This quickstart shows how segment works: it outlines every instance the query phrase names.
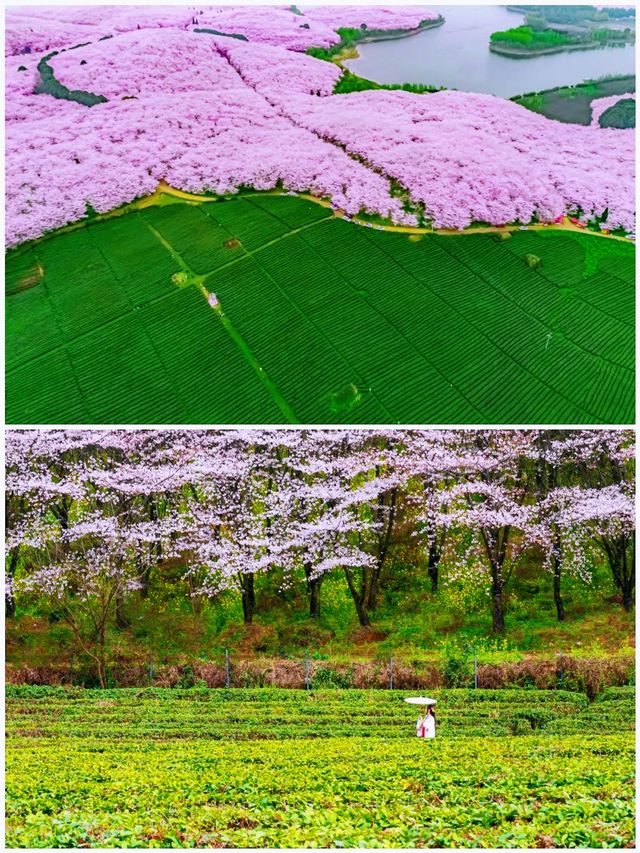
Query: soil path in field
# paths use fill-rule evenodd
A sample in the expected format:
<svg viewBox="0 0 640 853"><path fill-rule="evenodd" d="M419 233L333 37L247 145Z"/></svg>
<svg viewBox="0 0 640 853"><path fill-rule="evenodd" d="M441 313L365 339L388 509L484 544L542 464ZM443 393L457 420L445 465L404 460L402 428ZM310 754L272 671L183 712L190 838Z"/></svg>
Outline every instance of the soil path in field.
<svg viewBox="0 0 640 853"><path fill-rule="evenodd" d="M469 234L496 233L504 234L520 230L550 230L571 231L626 242L633 242L627 237L594 231L575 225L567 215L559 223L539 224L524 226L513 225L495 226L472 226L463 230L421 227L372 224L354 217L347 217L343 211L335 210L335 215L340 218L345 218L357 225L391 232L421 235L426 234L436 234L446 236L461 236ZM168 195L196 203L215 202L217 198L189 193L172 187L162 180L153 194L135 204L144 207L158 203L162 195ZM307 200L329 209L333 208L330 202L306 193L292 193L298 197ZM273 190L254 193L258 195L282 195L282 191Z"/></svg>
<svg viewBox="0 0 640 853"><path fill-rule="evenodd" d="M146 227L171 255L186 277L185 286L196 286L212 309L217 315L228 335L236 345L245 359L253 369L282 413L289 423L296 424L301 423L294 411L254 355L247 343L217 302L213 305L210 299L211 294L204 285L205 276L197 274L185 261L173 245L150 224L146 222Z"/></svg>

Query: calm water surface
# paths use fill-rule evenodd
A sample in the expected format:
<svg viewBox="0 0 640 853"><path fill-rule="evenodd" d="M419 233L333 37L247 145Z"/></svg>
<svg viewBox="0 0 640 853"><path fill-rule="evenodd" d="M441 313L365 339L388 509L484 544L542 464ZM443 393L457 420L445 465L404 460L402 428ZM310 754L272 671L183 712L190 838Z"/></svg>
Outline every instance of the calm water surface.
<svg viewBox="0 0 640 853"><path fill-rule="evenodd" d="M364 44L357 47L361 58L344 63L350 70L361 76L382 83L416 82L510 97L527 92L538 91L560 85L574 85L586 79L610 74L635 73L635 45L555 54L526 59L512 59L489 52L489 36L494 31L520 25L524 16L509 11L503 6L429 6L444 16L446 22L442 26L409 38Z"/></svg>

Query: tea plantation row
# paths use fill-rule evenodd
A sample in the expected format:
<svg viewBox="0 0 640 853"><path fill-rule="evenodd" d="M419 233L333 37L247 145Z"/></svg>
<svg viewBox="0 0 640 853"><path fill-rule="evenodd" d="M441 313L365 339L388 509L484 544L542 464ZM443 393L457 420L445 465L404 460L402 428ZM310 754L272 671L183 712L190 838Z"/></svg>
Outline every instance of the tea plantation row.
<svg viewBox="0 0 640 853"><path fill-rule="evenodd" d="M420 236L363 228L332 216L330 210L299 198L257 194L202 205L177 202L130 213L52 237L10 253L7 260L7 418L12 423L147 422L218 423L270 423L296 419L303 423L520 422L620 423L633 421L634 333L634 246L590 235L555 231L515 232L505 240L496 235ZM183 263L219 298L225 321L210 308L197 286L178 287L171 279ZM509 394L496 393L495 376Z"/></svg>
<svg viewBox="0 0 640 853"><path fill-rule="evenodd" d="M634 838L633 688L606 691L592 706L580 695L556 691L439 691L439 728L436 741L419 741L414 734L414 711L396 691L177 690L101 691L17 687L7 690L7 845L21 847L281 847L307 846L430 847L624 847ZM578 734L563 734L564 726L573 722Z"/></svg>
<svg viewBox="0 0 640 853"><path fill-rule="evenodd" d="M404 738L410 733L417 711L402 700L410 694L398 691L360 690L297 691L277 689L217 690L126 689L105 691L79 689L8 687L7 732L12 736L104 738L109 739L135 738L171 739L175 738L240 739L325 738L350 736ZM444 737L528 734L535 731L551 734L573 733L594 729L609 732L627 731L634 725L634 688L607 691L592 705L584 695L562 691L508 690L450 690L433 692L438 701L439 734Z"/></svg>

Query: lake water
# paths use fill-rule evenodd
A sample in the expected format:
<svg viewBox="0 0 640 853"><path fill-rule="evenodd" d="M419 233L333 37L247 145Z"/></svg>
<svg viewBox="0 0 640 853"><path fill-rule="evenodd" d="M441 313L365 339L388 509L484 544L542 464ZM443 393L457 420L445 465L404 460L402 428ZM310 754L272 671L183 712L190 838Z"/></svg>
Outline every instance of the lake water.
<svg viewBox="0 0 640 853"><path fill-rule="evenodd" d="M484 92L505 97L566 85L574 85L586 79L612 74L635 73L635 45L554 54L525 59L513 59L492 53L489 49L489 37L492 32L520 25L523 21L523 15L509 11L503 6L429 6L444 16L446 22L441 26L408 38L363 44L358 47L360 58L344 63L354 73L381 83L424 83L469 91Z"/></svg>

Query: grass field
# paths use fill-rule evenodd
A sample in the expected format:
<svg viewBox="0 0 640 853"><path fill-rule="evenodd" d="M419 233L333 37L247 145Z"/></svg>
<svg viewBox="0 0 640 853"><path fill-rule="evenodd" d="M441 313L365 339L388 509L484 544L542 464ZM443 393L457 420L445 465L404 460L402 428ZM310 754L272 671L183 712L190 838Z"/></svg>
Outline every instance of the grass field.
<svg viewBox="0 0 640 853"><path fill-rule="evenodd" d="M199 206L181 203L149 208L58 235L9 254L7 264L7 418L9 423L341 423L631 423L634 410L634 246L571 232L515 232L506 240L496 235L414 236L362 228L333 217L330 210L299 198L253 195ZM222 310L209 307L205 291L216 293ZM171 282L176 272L184 272L183 287ZM539 266L526 263L529 254L541 259Z"/></svg>
<svg viewBox="0 0 640 853"><path fill-rule="evenodd" d="M414 713L398 691L160 690L94 691L8 687L7 704L7 847L274 847L281 846L456 847L624 847L634 839L634 688L609 689L590 705L583 695L557 691L514 690L484 691L449 690L437 692L439 724L437 740L425 743L414 736Z"/></svg>
<svg viewBox="0 0 640 853"><path fill-rule="evenodd" d="M592 116L592 101L598 98L635 92L635 74L587 81L572 87L560 87L535 93L531 93L511 99L523 106L554 120L575 124L590 125Z"/></svg>

